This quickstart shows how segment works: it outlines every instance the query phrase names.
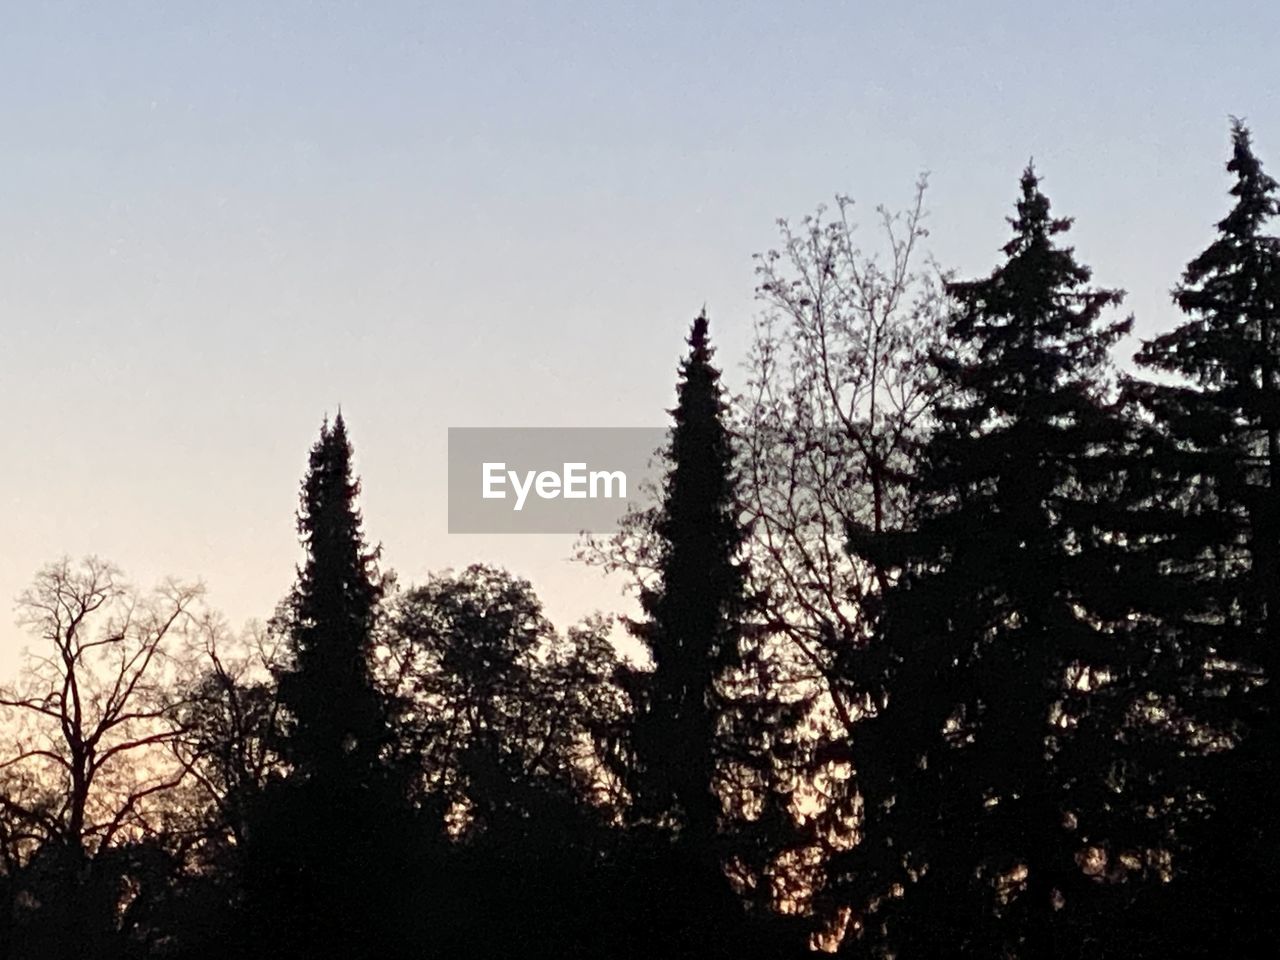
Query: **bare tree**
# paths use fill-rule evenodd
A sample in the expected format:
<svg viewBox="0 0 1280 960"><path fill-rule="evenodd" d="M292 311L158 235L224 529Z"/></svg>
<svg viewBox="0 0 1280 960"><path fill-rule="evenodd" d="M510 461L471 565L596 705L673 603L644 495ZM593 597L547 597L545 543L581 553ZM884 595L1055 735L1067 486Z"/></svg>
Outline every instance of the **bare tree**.
<svg viewBox="0 0 1280 960"><path fill-rule="evenodd" d="M763 306L749 360L747 389L737 400L745 509L753 521L752 570L764 605L765 628L790 642L791 653L810 670L799 678L825 683L834 713L847 728L857 720L859 694L850 688L841 657L869 640L875 597L890 575L849 554L849 531L865 529L880 533L903 526L908 515L914 454L939 385L929 355L941 336L946 304L941 271L923 255L926 178L919 178L911 207L898 215L877 207L883 250L866 254L859 244L851 199L838 195L833 216L823 207L796 226L780 220L781 247L757 256L758 298Z"/></svg>
<svg viewBox="0 0 1280 960"><path fill-rule="evenodd" d="M253 622L241 635L234 635L220 618L204 617L189 630L187 648L181 667L184 672L180 685L188 694L178 705L179 733L170 741L175 759L190 776L186 788L193 792L187 806L198 814L205 825L239 846L246 841L251 804L273 775L284 769L278 750L281 707L274 675L284 661L284 638L278 630Z"/></svg>
<svg viewBox="0 0 1280 960"><path fill-rule="evenodd" d="M119 569L93 556L75 564L65 558L42 569L19 600L19 623L29 629L39 644L27 652L24 673L15 686L0 690L0 718L12 734L12 749L0 762L0 803L9 822L21 823L33 845L55 844L78 856L92 856L117 841L157 830L161 795L177 786L185 771L172 761L169 747L177 732L170 652L189 623L203 588L169 580L150 595L141 595L123 583Z"/></svg>

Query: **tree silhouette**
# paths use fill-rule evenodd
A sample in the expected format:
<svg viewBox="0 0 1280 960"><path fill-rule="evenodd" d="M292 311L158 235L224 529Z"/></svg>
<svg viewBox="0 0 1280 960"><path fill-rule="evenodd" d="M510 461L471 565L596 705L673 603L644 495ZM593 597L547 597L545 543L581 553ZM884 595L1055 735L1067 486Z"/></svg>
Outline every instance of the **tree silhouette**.
<svg viewBox="0 0 1280 960"><path fill-rule="evenodd" d="M1191 880L1182 906L1169 905L1168 916L1185 917L1191 904L1223 917L1222 928L1208 936L1199 924L1175 924L1184 945L1196 942L1214 952L1230 944L1243 955L1267 952L1280 937L1272 906L1280 892L1280 825L1271 796L1280 741L1280 566L1280 241L1267 230L1280 208L1280 191L1253 151L1249 130L1240 120L1232 120L1233 208L1218 224L1218 236L1190 263L1172 297L1187 318L1176 328L1145 343L1135 358L1139 364L1166 377L1154 382L1131 381L1129 389L1150 415L1147 439L1152 476L1165 508L1157 518L1163 529L1166 643L1182 652L1192 675L1184 700L1210 753L1189 772L1188 791L1207 798L1215 812L1188 840L1190 850L1179 870Z"/></svg>
<svg viewBox="0 0 1280 960"><path fill-rule="evenodd" d="M914 463L941 380L928 358L942 335L946 304L938 268L924 258L926 178L920 177L911 206L897 215L877 207L882 251L863 252L851 200L841 195L831 216L822 208L796 226L781 220L781 248L757 255L757 299L763 306L748 361L748 385L735 413L742 431L742 498L753 523L751 572L767 627L787 641L786 649L804 676L819 673L826 691L820 708L831 714L840 733L852 732L863 693L838 663L848 649L862 645L873 631L874 598L884 584L885 572L845 550L845 527L852 521L878 532L899 529L910 516Z"/></svg>
<svg viewBox="0 0 1280 960"><path fill-rule="evenodd" d="M852 740L852 756L864 805L863 845L832 866L860 891L858 925L905 954L1052 957L1072 948L1063 928L1079 912L1092 884L1079 860L1098 830L1086 801L1098 787L1076 777L1072 740L1125 657L1124 636L1107 627L1114 614L1091 590L1114 576L1109 551L1100 550L1097 505L1113 468L1110 452L1124 432L1106 399L1108 351L1129 325L1101 319L1123 294L1087 286L1090 274L1058 240L1071 221L1053 217L1034 171L1026 169L1004 262L988 278L948 286L957 305L936 364L955 392L936 412L938 426L923 451L914 531L889 537L853 526L850 547L877 559L903 563L901 577L889 593L881 635L855 664L882 684L867 706L874 714Z"/></svg>
<svg viewBox="0 0 1280 960"><path fill-rule="evenodd" d="M151 896L151 879L141 867L141 856L164 857L169 823L165 800L182 782L184 771L170 756L169 745L181 734L173 709L179 695L170 682L170 663L179 639L193 620L202 588L170 581L148 597L128 587L114 565L90 556L76 565L65 558L42 569L19 603L20 617L39 641L17 686L0 691L0 708L16 737L11 751L0 760L0 798L9 868L10 917L14 920L13 956L52 957L117 956L137 931L132 926Z"/></svg>
<svg viewBox="0 0 1280 960"><path fill-rule="evenodd" d="M289 772L263 792L251 831L247 885L257 949L269 956L339 955L353 957L398 955L398 907L410 890L403 786L387 758L392 740L388 704L375 686L372 662L375 624L383 588L375 564L378 551L367 548L356 502L360 488L351 468L351 448L342 415L324 424L310 455L309 468L301 490L298 526L306 557L278 628L284 632L290 663L278 673L279 695L284 711L279 749Z"/></svg>
<svg viewBox="0 0 1280 960"><path fill-rule="evenodd" d="M431 922L412 921L420 940L445 955L559 957L576 954L608 955L625 925L619 922L627 896L615 864L622 839L617 828L621 809L615 764L608 755L617 743L628 705L614 678L620 664L607 637L609 622L596 618L560 633L547 619L529 583L498 568L479 564L438 575L394 598L387 624L388 665L402 709L397 724L403 754L415 757L422 830L439 839L432 851L443 881L419 892L418 914L428 913Z"/></svg>
<svg viewBox="0 0 1280 960"><path fill-rule="evenodd" d="M716 788L723 748L718 732L718 715L723 708L718 680L728 669L739 665L741 625L745 609L744 575L739 556L745 538L737 516L729 435L722 421L725 409L719 385L719 373L712 367L707 321L704 314L693 323L689 356L682 364L669 453L670 465L664 500L656 529L662 543L658 584L642 594L641 601L647 619L634 625L634 633L644 642L655 669L647 679L643 705L636 718L634 800L637 814L688 838L691 849L714 847L721 814Z"/></svg>
<svg viewBox="0 0 1280 960"><path fill-rule="evenodd" d="M730 816L746 801L756 803L755 825L780 821L767 728L785 708L751 671L759 651L742 630L748 608L742 552L747 532L741 523L732 446L718 371L713 365L705 312L693 322L687 358L681 363L663 499L655 518L657 578L640 593L645 619L630 625L651 656L653 671L634 678L635 715L632 734L631 815L639 830L654 830L655 869L662 877L649 950L683 956L734 956L746 949L746 921L725 876L725 866L738 854L739 866L760 868L765 858L745 840L753 831ZM740 879L747 884L767 880L758 874Z"/></svg>
<svg viewBox="0 0 1280 960"><path fill-rule="evenodd" d="M380 775L380 754L388 739L384 706L375 688L371 666L373 632L382 586L376 568L377 551L366 548L356 501L361 488L351 469L351 448L340 412L331 426L326 422L310 455L309 470L302 489L297 527L307 554L288 607L288 639L293 662L279 677L282 701L291 719L284 738L285 756L297 776L329 786L340 784L367 786Z"/></svg>
<svg viewBox="0 0 1280 960"><path fill-rule="evenodd" d="M396 598L389 628L399 694L409 707L399 725L419 754L423 792L440 797L450 812L450 831L460 835L495 834L505 842L550 827L553 818L564 828L563 818L575 805L598 806L601 821L615 815L608 763L600 754L601 746L622 720L624 705L621 691L612 682L618 664L603 621L588 622L561 635L546 618L530 584L498 568L476 564L457 574L438 575Z"/></svg>
<svg viewBox="0 0 1280 960"><path fill-rule="evenodd" d="M771 684L792 703L799 721L773 731L776 742L790 741L791 769L786 776L804 798L803 835L795 838L782 896L805 905L818 886L822 859L829 848L847 844L856 827L858 802L844 768L842 744L855 735L868 692L848 662L874 635L879 596L888 584L889 570L845 548L847 525L860 523L878 534L901 529L910 517L914 492L910 481L939 391L947 387L929 357L942 338L946 314L945 275L925 254L927 177L919 177L911 205L897 214L877 206L873 248L866 248L852 199L839 195L831 213L822 207L796 225L780 220L780 246L756 256L757 300L763 307L748 359L746 390L734 403L742 450L741 494L752 529L748 544L752 593L760 602L751 619L768 633Z"/></svg>
<svg viewBox="0 0 1280 960"><path fill-rule="evenodd" d="M1280 185L1264 172L1244 123L1232 120L1231 208L1172 294L1183 318L1136 353L1149 378L1115 377L1109 356L1130 322L1111 318L1123 293L1093 286L1030 166L1025 170L1003 258L987 277L958 283L918 271L924 181L904 217L881 213L889 257L862 254L843 197L833 218L818 211L757 261L763 316L747 361L746 392L729 407L703 313L694 320L678 375L659 502L580 555L634 575L643 613L626 622L649 662L623 658L601 614L558 631L527 580L485 563L442 572L401 591L365 538L351 444L342 414L320 426L301 486L296 525L304 552L293 587L270 621L237 635L202 605L202 587L171 582L142 594L98 558L47 565L17 605L34 642L16 682L0 687L0 960L212 960L218 958L604 957L610 960L783 960L820 949L867 957L1081 958L1274 956L1280 943L1280 823L1272 797L1280 752L1280 335Z"/></svg>

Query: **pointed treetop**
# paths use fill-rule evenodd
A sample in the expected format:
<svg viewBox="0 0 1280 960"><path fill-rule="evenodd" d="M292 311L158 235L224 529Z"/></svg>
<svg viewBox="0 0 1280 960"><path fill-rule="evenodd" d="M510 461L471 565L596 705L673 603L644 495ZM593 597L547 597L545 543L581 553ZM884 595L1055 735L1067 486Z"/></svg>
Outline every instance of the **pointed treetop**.
<svg viewBox="0 0 1280 960"><path fill-rule="evenodd" d="M1265 173L1252 148L1250 132L1241 119L1231 117L1232 155L1225 168L1236 177L1229 194L1236 199L1226 216L1217 223L1217 236L1186 266L1180 284L1172 292L1173 300L1188 317L1180 326L1146 343L1135 357L1141 365L1186 375L1203 387L1246 387L1250 392L1272 363L1268 332L1280 294L1276 283L1280 275L1280 240L1269 229L1269 221L1280 213L1279 184ZM1271 416L1256 410L1258 417Z"/></svg>
<svg viewBox="0 0 1280 960"><path fill-rule="evenodd" d="M1038 191L1039 178L1035 169L1034 158L1029 158L1027 164L1022 173L1020 179L1020 184L1024 198L1030 196Z"/></svg>
<svg viewBox="0 0 1280 960"><path fill-rule="evenodd" d="M1030 245L1044 242L1049 236L1069 230L1073 222L1072 218L1051 218L1050 213L1050 201L1040 189L1040 178L1035 170L1033 161L1029 161L1020 178L1021 195L1016 205L1016 216L1005 218L1015 231L1015 237L1006 244L1002 251L1011 256Z"/></svg>
<svg viewBox="0 0 1280 960"><path fill-rule="evenodd" d="M1260 165L1252 149L1252 135L1243 118L1230 116L1233 151L1233 158L1228 162L1227 169L1232 172L1242 172L1256 170Z"/></svg>
<svg viewBox="0 0 1280 960"><path fill-rule="evenodd" d="M695 354L704 351L709 351L709 341L708 332L709 322L704 305L701 311L694 321L688 342Z"/></svg>
<svg viewBox="0 0 1280 960"><path fill-rule="evenodd" d="M1255 235L1266 220L1280 212L1275 195L1278 183L1263 171L1261 162L1253 151L1251 133L1241 118L1231 117L1233 154L1226 167L1229 172L1236 174L1237 179L1229 193L1239 200L1234 209L1217 225L1225 234L1239 237Z"/></svg>
<svg viewBox="0 0 1280 960"><path fill-rule="evenodd" d="M682 363L682 370L687 374L696 368L702 372L696 374L698 378L707 377L713 381L718 381L719 373L709 365L715 352L710 343L709 330L709 320L704 306L693 322L687 342L690 348L689 354Z"/></svg>
<svg viewBox="0 0 1280 960"><path fill-rule="evenodd" d="M959 305L948 325L950 343L943 347L938 361L948 377L983 398L977 407L1008 412L1034 394L1045 398L1060 388L1075 392L1097 390L1105 382L1109 348L1128 330L1129 321L1102 322L1103 309L1122 302L1123 290L1088 288L1092 271L1076 259L1074 249L1057 238L1071 228L1072 218L1054 217L1035 171L1029 164L1022 174L1015 216L1008 218L1014 235L1002 250L1006 259L989 275L972 281L951 281L946 288Z"/></svg>

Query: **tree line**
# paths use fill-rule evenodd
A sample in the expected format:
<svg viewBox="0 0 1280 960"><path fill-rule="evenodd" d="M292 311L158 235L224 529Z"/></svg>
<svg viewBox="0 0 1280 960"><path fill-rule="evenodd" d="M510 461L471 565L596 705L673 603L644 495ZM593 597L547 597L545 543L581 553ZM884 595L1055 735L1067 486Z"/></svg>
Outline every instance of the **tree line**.
<svg viewBox="0 0 1280 960"><path fill-rule="evenodd" d="M1118 290L1094 285L1031 166L1022 175L1002 257L986 277L960 281L923 256L925 181L904 213L879 212L883 250L861 250L848 198L782 230L779 247L758 257L760 314L741 394L722 385L705 312L694 320L679 368L659 501L630 514L617 535L583 539L579 559L629 576L641 612L621 619L645 653L640 663L619 655L604 615L557 629L525 579L485 564L401 586L365 537L346 421L326 420L311 450L296 517L304 556L291 591L266 622L237 633L204 605L200 586L175 582L139 592L106 560L58 561L40 570L18 606L33 643L18 681L0 692L0 956L13 958L420 957L798 958L820 952L880 958L1266 957L1280 947L1277 817L1271 795L1280 736L1280 240L1272 232L1280 200L1243 123L1233 120L1229 210L1172 291L1180 321L1141 345L1126 373L1115 356L1131 325Z"/></svg>

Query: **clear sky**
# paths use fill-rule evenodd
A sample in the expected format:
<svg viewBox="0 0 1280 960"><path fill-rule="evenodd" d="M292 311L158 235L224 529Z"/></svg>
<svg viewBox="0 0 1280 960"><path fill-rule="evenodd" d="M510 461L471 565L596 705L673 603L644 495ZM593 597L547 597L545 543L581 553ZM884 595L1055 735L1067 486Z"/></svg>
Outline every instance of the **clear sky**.
<svg viewBox="0 0 1280 960"><path fill-rule="evenodd" d="M901 207L918 171L931 171L932 251L963 274L981 274L995 262L1020 170L1033 155L1057 211L1078 218L1073 240L1099 282L1125 287L1141 334L1173 322L1167 291L1226 209L1227 114L1245 115L1273 172L1280 172L1280 4L1265 2L666 3L122 2L5 4L0 19L0 603L5 607L45 560L92 552L114 559L144 586L167 574L205 579L212 603L236 622L267 614L289 585L298 554L292 517L307 452L323 415L343 405L364 480L366 529L404 580L485 558L530 576L559 623L615 602L616 590L567 560L572 537L447 536L444 496L446 428L485 425L655 425L663 421L687 324L705 301L730 386L736 384L754 310L751 254L772 244L777 216L799 217L836 192ZM24 641L0 617L0 667Z"/></svg>

